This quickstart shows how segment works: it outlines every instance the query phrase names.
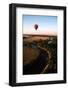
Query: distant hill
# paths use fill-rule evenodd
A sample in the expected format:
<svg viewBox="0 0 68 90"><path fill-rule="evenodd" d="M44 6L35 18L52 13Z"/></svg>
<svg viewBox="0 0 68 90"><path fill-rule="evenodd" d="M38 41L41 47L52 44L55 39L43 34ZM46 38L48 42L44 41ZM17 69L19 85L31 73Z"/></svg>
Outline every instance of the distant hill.
<svg viewBox="0 0 68 90"><path fill-rule="evenodd" d="M25 35L25 37L23 37L25 42L29 42L42 40L49 40L51 37L51 39L55 37L57 36L55 36L43 35Z"/></svg>
<svg viewBox="0 0 68 90"><path fill-rule="evenodd" d="M23 34L23 37L29 37L34 36L38 36L43 37L41 36L46 37L44 36L49 37L54 37L58 35L49 35L45 34L47 35L37 34Z"/></svg>

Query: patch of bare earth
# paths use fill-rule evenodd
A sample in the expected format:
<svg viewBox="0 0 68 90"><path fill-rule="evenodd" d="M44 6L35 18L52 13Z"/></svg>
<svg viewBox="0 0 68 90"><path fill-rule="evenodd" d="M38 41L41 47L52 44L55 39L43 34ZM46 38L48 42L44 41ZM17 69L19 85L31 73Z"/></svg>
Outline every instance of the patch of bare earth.
<svg viewBox="0 0 68 90"><path fill-rule="evenodd" d="M39 50L31 48L24 47L23 50L23 58L24 56L23 61L24 65L28 64L34 61L34 59L35 61L38 56L39 56L40 52Z"/></svg>

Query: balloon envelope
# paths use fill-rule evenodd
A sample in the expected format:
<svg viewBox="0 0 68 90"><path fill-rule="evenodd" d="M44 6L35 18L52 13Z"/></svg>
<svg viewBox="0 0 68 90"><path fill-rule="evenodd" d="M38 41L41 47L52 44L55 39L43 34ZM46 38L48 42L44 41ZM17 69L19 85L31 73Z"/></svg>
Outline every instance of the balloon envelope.
<svg viewBox="0 0 68 90"><path fill-rule="evenodd" d="M36 23L34 26L35 30L39 29L38 28L38 25Z"/></svg>

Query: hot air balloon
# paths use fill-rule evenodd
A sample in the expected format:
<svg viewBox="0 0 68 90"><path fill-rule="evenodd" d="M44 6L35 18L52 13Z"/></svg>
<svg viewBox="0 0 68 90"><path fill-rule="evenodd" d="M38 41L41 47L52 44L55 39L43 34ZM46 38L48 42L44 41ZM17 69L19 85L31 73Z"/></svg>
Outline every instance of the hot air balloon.
<svg viewBox="0 0 68 90"><path fill-rule="evenodd" d="M34 26L35 30L39 29L38 28L38 25L36 23Z"/></svg>

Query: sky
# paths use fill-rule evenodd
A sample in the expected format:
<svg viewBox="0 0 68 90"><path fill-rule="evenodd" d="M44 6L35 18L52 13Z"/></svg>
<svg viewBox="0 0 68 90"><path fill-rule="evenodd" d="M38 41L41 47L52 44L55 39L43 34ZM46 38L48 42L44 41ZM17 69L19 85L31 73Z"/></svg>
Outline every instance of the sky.
<svg viewBox="0 0 68 90"><path fill-rule="evenodd" d="M47 35L51 34L49 35L57 35L57 26L58 28L57 23L57 16L46 16L32 15L23 15L22 19L23 29L23 34L36 34ZM35 30L34 25L37 24L38 24L38 28L39 29Z"/></svg>

